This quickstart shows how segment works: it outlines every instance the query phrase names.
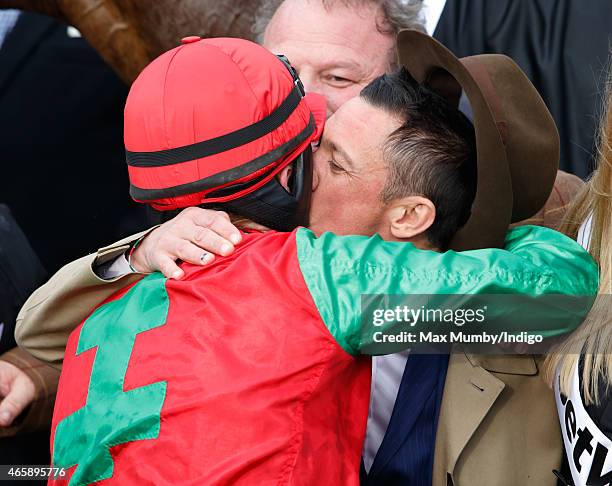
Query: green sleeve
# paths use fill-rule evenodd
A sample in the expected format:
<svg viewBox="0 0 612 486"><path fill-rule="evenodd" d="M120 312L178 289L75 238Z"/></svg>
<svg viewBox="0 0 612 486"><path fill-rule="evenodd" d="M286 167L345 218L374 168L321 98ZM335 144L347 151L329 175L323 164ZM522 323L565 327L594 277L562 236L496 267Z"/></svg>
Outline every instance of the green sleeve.
<svg viewBox="0 0 612 486"><path fill-rule="evenodd" d="M350 354L358 354L362 351L361 334L360 298L364 294L510 294L533 296L557 294L576 296L595 296L598 286L598 268L590 255L573 240L554 230L533 226L522 226L508 231L504 249L488 249L459 252L449 251L442 253L417 249L412 243L386 242L379 237L345 236L341 237L327 232L318 238L308 229L300 229L296 234L299 265L309 290L324 322L338 343ZM545 338L571 331L581 322L589 309L583 307L572 320L559 322L557 312L551 312L550 322L544 322L541 329ZM534 299L534 305L547 306L546 299ZM539 308L539 315L547 316L546 309Z"/></svg>

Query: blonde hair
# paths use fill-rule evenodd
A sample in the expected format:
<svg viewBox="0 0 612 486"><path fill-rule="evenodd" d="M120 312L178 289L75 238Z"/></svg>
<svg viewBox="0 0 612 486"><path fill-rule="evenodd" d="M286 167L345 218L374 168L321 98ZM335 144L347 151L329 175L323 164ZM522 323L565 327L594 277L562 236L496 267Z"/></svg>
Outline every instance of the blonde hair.
<svg viewBox="0 0 612 486"><path fill-rule="evenodd" d="M612 311L610 307L612 290L612 69L606 84L607 102L604 108L597 140L597 169L570 207L560 230L576 240L580 226L591 216L592 221L589 251L600 266L600 287L594 306L581 326L553 349L547 358L546 373L550 384L554 382L556 371L560 371L560 386L564 394L569 394L572 372L582 354L583 359L582 384L582 393L587 404L599 403L601 397L600 383L610 386L612 379Z"/></svg>

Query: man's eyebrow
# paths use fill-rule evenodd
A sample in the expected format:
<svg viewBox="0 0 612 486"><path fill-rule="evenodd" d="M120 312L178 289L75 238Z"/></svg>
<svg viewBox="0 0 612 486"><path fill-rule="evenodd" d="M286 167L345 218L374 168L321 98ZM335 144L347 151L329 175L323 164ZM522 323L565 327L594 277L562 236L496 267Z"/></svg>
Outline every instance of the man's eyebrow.
<svg viewBox="0 0 612 486"><path fill-rule="evenodd" d="M331 61L328 63L323 64L323 69L327 70L328 69L340 68L343 69L356 69L360 70L361 68L360 64L355 62L347 61Z"/></svg>
<svg viewBox="0 0 612 486"><path fill-rule="evenodd" d="M354 166L352 159L346 151L334 143L330 141L330 147L333 151L337 153L342 157L349 167L349 168L353 168Z"/></svg>

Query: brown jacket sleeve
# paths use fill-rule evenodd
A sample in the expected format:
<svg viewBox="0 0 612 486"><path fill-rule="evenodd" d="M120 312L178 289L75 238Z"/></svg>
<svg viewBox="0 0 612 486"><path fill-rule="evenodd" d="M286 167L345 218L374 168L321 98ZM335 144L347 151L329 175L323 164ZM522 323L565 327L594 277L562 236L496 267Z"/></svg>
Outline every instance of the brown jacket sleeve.
<svg viewBox="0 0 612 486"><path fill-rule="evenodd" d="M148 232L144 232L132 236L68 264L59 270L48 282L33 293L23 306L17 318L15 335L18 345L37 358L57 368L61 368L66 344L70 334L87 316L96 306L121 288L141 278L143 274L130 274L105 281L96 275L94 268L117 257L126 251L130 245Z"/></svg>
<svg viewBox="0 0 612 486"><path fill-rule="evenodd" d="M0 428L0 438L8 437L41 429L46 429L50 427L60 371L36 359L20 348L15 348L0 356L0 360L8 362L25 372L35 385L36 394L33 402L15 421L11 427Z"/></svg>

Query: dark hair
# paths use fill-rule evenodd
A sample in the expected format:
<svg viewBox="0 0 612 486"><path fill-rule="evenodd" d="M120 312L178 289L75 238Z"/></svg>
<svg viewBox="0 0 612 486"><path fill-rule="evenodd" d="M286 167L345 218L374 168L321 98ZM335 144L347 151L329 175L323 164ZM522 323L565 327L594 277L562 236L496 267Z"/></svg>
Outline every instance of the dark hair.
<svg viewBox="0 0 612 486"><path fill-rule="evenodd" d="M393 132L385 142L384 157L388 164L389 171L385 185L381 193L382 200L386 203L396 199L413 195L420 195L430 199L436 208L436 219L426 233L430 243L441 250L446 250L454 234L467 222L476 190L476 146L473 126L466 116L437 94L415 81L406 69L402 68L394 72L378 77L362 90L361 97L374 106L379 107L402 119L402 126Z"/></svg>

